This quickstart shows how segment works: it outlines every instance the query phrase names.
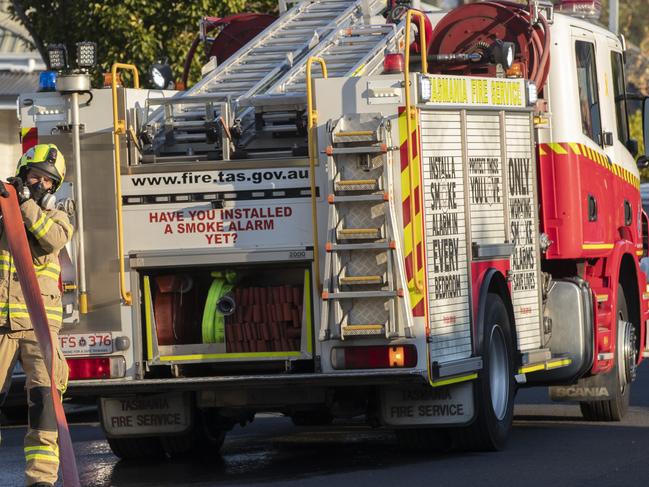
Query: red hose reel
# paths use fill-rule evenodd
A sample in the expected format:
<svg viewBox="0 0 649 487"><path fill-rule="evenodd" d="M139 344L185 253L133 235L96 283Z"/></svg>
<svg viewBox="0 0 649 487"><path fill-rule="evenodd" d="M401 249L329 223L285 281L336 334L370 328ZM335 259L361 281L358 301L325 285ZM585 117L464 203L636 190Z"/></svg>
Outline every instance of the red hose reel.
<svg viewBox="0 0 649 487"><path fill-rule="evenodd" d="M429 54L450 54L478 52L484 50L498 40L515 43L516 49L515 61L524 64L523 75L528 79L534 81L539 91L543 88L549 72L550 36L549 27L545 19L540 14L536 23L532 22L532 15L525 5L502 1L465 4L448 13L436 26L432 34ZM487 64L467 62L452 64L429 62L429 71L438 74L451 74L495 76L496 66Z"/></svg>

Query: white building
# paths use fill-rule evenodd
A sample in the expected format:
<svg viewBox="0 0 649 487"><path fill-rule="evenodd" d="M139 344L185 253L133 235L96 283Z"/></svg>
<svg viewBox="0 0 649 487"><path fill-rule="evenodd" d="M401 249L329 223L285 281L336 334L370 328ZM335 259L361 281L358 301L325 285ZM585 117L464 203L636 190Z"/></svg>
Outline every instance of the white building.
<svg viewBox="0 0 649 487"><path fill-rule="evenodd" d="M30 41L30 37L25 28L11 18L7 9L9 2L4 0L0 0L0 178L4 179L13 174L17 162L21 154L20 131L17 118L16 101L18 95L24 92L37 91L39 72L44 70L45 66L39 53L35 50Z"/></svg>

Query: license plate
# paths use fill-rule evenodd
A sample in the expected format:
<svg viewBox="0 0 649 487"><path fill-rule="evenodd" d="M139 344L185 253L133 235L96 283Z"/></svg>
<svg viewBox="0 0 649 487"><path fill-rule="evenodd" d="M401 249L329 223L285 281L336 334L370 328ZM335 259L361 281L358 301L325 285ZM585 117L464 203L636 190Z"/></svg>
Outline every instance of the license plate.
<svg viewBox="0 0 649 487"><path fill-rule="evenodd" d="M179 393L164 394L118 398L101 398L102 422L106 433L111 436L130 436L153 435L182 433L191 426L191 413L189 397L185 394Z"/></svg>
<svg viewBox="0 0 649 487"><path fill-rule="evenodd" d="M111 333L95 333L93 334L78 334L60 335L59 338L62 351L67 356L97 354L105 354L113 352L113 341Z"/></svg>
<svg viewBox="0 0 649 487"><path fill-rule="evenodd" d="M474 411L473 402L473 387L471 382L467 382L449 386L433 388L427 385L419 387L403 388L383 388L381 398L381 412L383 421L388 425L392 425L449 424L465 424L473 418Z"/></svg>

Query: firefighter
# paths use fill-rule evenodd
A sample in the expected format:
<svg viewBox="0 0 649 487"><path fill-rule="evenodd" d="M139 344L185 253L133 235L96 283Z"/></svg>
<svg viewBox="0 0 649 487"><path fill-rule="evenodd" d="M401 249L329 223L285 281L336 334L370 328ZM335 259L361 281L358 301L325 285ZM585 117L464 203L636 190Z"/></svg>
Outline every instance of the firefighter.
<svg viewBox="0 0 649 487"><path fill-rule="evenodd" d="M31 323L5 233L4 222L0 221L0 407L6 394L16 360L20 360L26 375L29 425L24 444L26 464L26 485L34 487L53 486L57 480L59 465L57 425L51 394L49 375ZM39 144L25 152L19 161L15 177L7 180L15 187L24 225L26 229L34 266L55 348L53 352L56 357L53 375L57 388L63 393L67 385L68 369L59 346L58 334L62 321L61 293L59 287L60 267L58 257L59 251L70 241L73 230L66 213L54 208L54 193L61 185L65 176L65 161L62 153L52 144ZM1 185L2 196L9 196Z"/></svg>

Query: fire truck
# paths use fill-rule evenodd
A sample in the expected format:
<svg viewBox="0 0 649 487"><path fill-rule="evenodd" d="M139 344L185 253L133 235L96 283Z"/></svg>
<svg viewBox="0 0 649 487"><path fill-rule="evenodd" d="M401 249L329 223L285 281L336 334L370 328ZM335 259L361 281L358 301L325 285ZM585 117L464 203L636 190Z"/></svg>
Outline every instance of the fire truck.
<svg viewBox="0 0 649 487"><path fill-rule="evenodd" d="M497 1L468 4L449 11L424 11L403 3L378 0L304 0L283 11L279 18L223 62L208 65L200 82L185 91L142 89L134 66L114 64L111 88L92 89L81 70L59 71L55 91L21 95L18 103L24 144L55 142L70 160L68 182L57 197L76 225L75 239L61 258L65 322L59 341L72 371L68 395L96 397L109 445L120 458L179 454L195 448L219 450L228 429L252 421L257 412L276 411L290 416L296 424L324 424L337 417L365 416L371 425L395 429L400 443L416 448L502 449L511 430L515 393L520 387L549 386L552 399L578 402L586 420L619 421L627 409L637 364L649 354L647 288L638 260L647 253L647 218L641 208L638 167L648 163L629 133L625 87L623 40L588 20L599 1L530 2L526 5ZM134 88L119 85L118 73L130 72Z"/></svg>

